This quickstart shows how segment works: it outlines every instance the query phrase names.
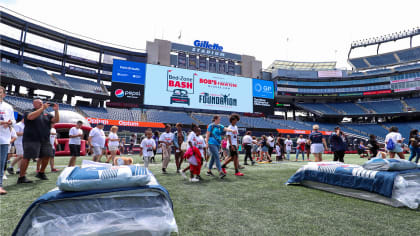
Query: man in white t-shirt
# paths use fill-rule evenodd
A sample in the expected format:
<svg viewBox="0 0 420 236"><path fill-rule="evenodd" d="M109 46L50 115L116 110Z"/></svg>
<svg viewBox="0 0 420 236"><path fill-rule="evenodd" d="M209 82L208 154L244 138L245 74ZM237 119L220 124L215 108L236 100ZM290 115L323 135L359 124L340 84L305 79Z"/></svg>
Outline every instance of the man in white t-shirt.
<svg viewBox="0 0 420 236"><path fill-rule="evenodd" d="M55 128L54 127L55 123L51 123L50 138L50 143L51 145L53 150L53 154L51 158L50 157L50 162L51 172L58 172L59 170L55 168L54 161L54 159L56 151L56 145L58 145L57 134L57 132Z"/></svg>
<svg viewBox="0 0 420 236"><path fill-rule="evenodd" d="M245 149L244 165L248 165L247 160L248 159L250 160L252 165L255 163L252 158L252 143L253 141L251 135L251 131L247 131L246 135L244 136L242 140L242 144Z"/></svg>
<svg viewBox="0 0 420 236"><path fill-rule="evenodd" d="M3 189L2 184L4 171L8 156L8 149L10 144L11 138L11 127L16 123L15 121L14 112L12 106L4 102L3 100L6 95L4 87L0 86L0 195L7 194L7 191Z"/></svg>
<svg viewBox="0 0 420 236"><path fill-rule="evenodd" d="M22 142L24 127L24 119L22 119L22 120L14 125L14 128L16 132L17 138L15 142L14 141L16 152L16 157L12 162L9 168L7 168L8 173L10 174L14 174L14 168L13 168L17 163L18 165L17 173L20 172L20 162L23 157L23 147Z"/></svg>
<svg viewBox="0 0 420 236"><path fill-rule="evenodd" d="M71 166L75 166L77 157L80 156L81 142L82 137L83 139L83 132L82 128L83 122L81 121L77 121L76 126L72 127L69 131L69 145L71 158L70 158L68 166L71 167Z"/></svg>
<svg viewBox="0 0 420 236"><path fill-rule="evenodd" d="M153 152L156 148L156 144L154 139L152 138L153 134L151 129L147 129L145 133L146 137L146 138L143 139L140 145L140 154L142 154L143 155L144 165L147 169L149 164L150 158L154 156L154 152Z"/></svg>
<svg viewBox="0 0 420 236"><path fill-rule="evenodd" d="M104 124L102 123L98 123L98 125L90 131L88 141L89 146L93 149L93 161L98 162L100 162L100 160L102 156L102 150L105 144L106 137L104 131L103 132Z"/></svg>
<svg viewBox="0 0 420 236"><path fill-rule="evenodd" d="M171 126L170 124L166 124L165 128L165 132L162 133L159 138L159 144L162 150L162 172L165 173L166 171L166 169L170 161L170 157L173 143L174 135L171 131Z"/></svg>
<svg viewBox="0 0 420 236"><path fill-rule="evenodd" d="M290 160L290 154L292 150L293 141L290 139L290 135L287 135L287 139L285 140L285 144L287 156L287 160Z"/></svg>
<svg viewBox="0 0 420 236"><path fill-rule="evenodd" d="M228 148L230 154L229 156L224 162L222 166L222 170L226 175L226 169L225 171L226 165L231 161L235 162L234 163L235 171L235 176L243 176L244 174L239 171L238 149L238 128L236 124L240 119L239 115L234 113L230 116L229 120L231 124L228 128L230 131L226 132L227 138L227 150Z"/></svg>

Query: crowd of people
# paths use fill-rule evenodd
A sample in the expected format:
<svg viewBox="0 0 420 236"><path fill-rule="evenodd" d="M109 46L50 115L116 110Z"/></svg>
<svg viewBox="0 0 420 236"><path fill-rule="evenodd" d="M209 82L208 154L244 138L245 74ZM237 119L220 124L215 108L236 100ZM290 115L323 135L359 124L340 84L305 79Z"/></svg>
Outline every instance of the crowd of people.
<svg viewBox="0 0 420 236"><path fill-rule="evenodd" d="M276 161L298 161L299 155L304 160L310 161L310 154L314 155L314 161L321 162L323 153L330 150L334 156L333 160L343 162L345 154L348 149L348 141L346 135L341 131L340 127L336 127L329 137L329 145L318 125L314 125L311 133L306 137L299 135L294 143L289 134L285 137L280 133L276 138L272 133L260 137L252 136L252 131L247 131L240 141L237 123L241 117L235 113L230 115L227 127L222 124L220 116L215 115L204 134L198 125L192 124L190 132L186 132L182 123L176 123L174 133L170 124L165 125L165 131L161 133L147 129L141 141L139 150L145 167L154 162L158 148L162 156L162 174L168 174L167 169L173 154L175 160L176 172L188 179L186 172L190 172L189 181L194 182L199 182L201 178L201 168L206 165L206 176L216 176L213 172L215 166L219 178L225 178L227 174L227 166L232 162L235 176L245 176L241 171L247 165L253 165L257 163L269 163L273 162L272 155L276 155ZM5 170L10 174L15 174L14 167L17 166L18 184L33 183L26 176L28 166L31 160L36 161L36 177L42 180L48 180L45 171L49 163L52 172L60 171L54 167L55 148L58 144L57 135L54 125L59 122L59 105L52 103L45 103L39 99L33 99L33 109L24 113L22 120L16 123L13 108L2 100L6 96L4 88L0 86L0 183L0 194L7 194L2 186ZM104 131L104 124L100 123L86 135L87 153L92 153L92 161L101 162L101 157L105 154L107 163L117 164L116 159L117 153L123 153L134 154L134 150L137 143L137 134L131 134L128 145L125 149L125 138L118 138L118 126L112 126L107 137ZM391 127L384 143L380 144L372 133L366 143L362 139L357 146L358 154L362 157L377 157L381 148L385 149L390 158L396 157L404 159L404 150L410 152L409 162L414 159L417 164L420 156L420 138L418 130L411 130L408 145L404 145L404 139L396 127ZM68 132L70 156L68 166L75 166L77 158L81 152L81 145L85 135L82 121L78 121ZM240 165L239 154L242 150L244 154L243 165ZM14 157L7 169L6 162L13 152ZM53 114L49 114L46 109L53 106ZM15 151L10 150L13 142ZM188 165L181 166L185 160ZM294 149L295 157L291 157Z"/></svg>

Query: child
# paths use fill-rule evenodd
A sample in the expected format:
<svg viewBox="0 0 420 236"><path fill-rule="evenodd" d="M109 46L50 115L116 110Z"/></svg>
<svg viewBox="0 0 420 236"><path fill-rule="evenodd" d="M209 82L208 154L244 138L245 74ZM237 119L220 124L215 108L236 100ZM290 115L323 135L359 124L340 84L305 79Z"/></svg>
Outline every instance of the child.
<svg viewBox="0 0 420 236"><path fill-rule="evenodd" d="M195 147L199 149L201 156L201 164L200 168L203 164L205 158L206 162L208 161L207 154L205 150L205 143L204 139L201 135L201 129L196 124L192 124L192 131L188 136L187 140L189 145L189 147ZM187 178L185 174L185 172L191 169L191 168L190 164L188 167L184 168L181 172L182 176L186 179ZM198 173L197 178L201 180L201 177Z"/></svg>
<svg viewBox="0 0 420 236"><path fill-rule="evenodd" d="M152 131L150 128L145 131L146 138L143 139L140 146L140 155L143 154L144 165L147 169L148 167L150 158L154 156L154 152L153 152L156 148L156 144L154 140L153 138L152 140Z"/></svg>
<svg viewBox="0 0 420 236"><path fill-rule="evenodd" d="M281 148L279 144L280 143L276 143L276 161L283 161L283 160L281 156Z"/></svg>
<svg viewBox="0 0 420 236"><path fill-rule="evenodd" d="M290 160L290 155L292 148L293 142L290 138L290 135L287 135L287 139L285 141L286 151L287 155L287 159ZM297 159L296 160L297 162Z"/></svg>
<svg viewBox="0 0 420 236"><path fill-rule="evenodd" d="M233 131L227 131L227 147L229 151L229 153L228 157L224 162L222 166L222 170L226 175L226 171L225 169L227 165L229 162L233 161L235 170L235 176L244 176L244 174L239 171L238 147L238 128L236 125L239 120L240 120L240 116L239 115L234 113L230 116L229 120L231 124L228 128L229 129Z"/></svg>
<svg viewBox="0 0 420 236"><path fill-rule="evenodd" d="M202 159L200 151L197 147L193 146L189 148L184 155L184 158L189 162L190 174L190 182L199 182L199 177L201 169L201 165Z"/></svg>

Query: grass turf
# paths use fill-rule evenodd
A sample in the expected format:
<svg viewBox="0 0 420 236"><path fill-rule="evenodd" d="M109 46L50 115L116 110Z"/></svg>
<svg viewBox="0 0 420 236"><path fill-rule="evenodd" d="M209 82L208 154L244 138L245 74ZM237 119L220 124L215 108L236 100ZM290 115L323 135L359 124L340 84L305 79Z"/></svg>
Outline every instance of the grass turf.
<svg viewBox="0 0 420 236"><path fill-rule="evenodd" d="M396 208L299 186L285 186L284 184L291 175L306 162L284 162L280 164L261 164L254 166L246 166L243 177L234 177L232 166L228 169L228 176L223 180L213 177L207 177L202 173L204 180L199 183L192 183L182 180L181 176L175 173L174 160L168 168L169 174L165 175L160 173L160 162L149 166L156 176L161 185L168 189L174 204L174 210L180 235L417 235L420 230L420 211L406 208ZM31 162L28 177L36 182L32 184L16 185L17 175L9 175L4 185L9 194L0 197L0 235L10 235L26 209L35 199L55 187L55 182L59 173L51 173L47 170L48 182L35 179L34 166ZM355 155L346 155L345 159L346 163L360 164L366 161ZM56 164L61 169L67 164L69 157L56 157ZM328 161L332 159L331 155L325 155L324 160ZM136 163L141 159L135 156ZM79 158L77 164L81 163L82 158ZM161 159L159 154L157 160Z"/></svg>

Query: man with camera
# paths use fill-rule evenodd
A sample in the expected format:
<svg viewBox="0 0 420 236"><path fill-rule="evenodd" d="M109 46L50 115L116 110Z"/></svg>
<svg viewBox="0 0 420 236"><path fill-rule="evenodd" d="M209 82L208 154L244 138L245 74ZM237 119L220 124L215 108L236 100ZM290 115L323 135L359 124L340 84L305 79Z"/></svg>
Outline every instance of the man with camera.
<svg viewBox="0 0 420 236"><path fill-rule="evenodd" d="M48 179L45 174L45 169L48 164L50 158L52 157L53 153L52 147L50 143L50 131L51 123L59 123L59 108L58 104L44 103L40 99L36 99L32 101L34 108L30 111L25 112L24 116L25 124L23 139L24 158L21 163L21 167L20 176L17 182L18 184L23 183L31 183L32 181L27 179L25 175L30 159L37 158L41 158L41 166L39 171L36 176L38 178L42 180L46 180ZM54 117L45 110L52 104L55 113Z"/></svg>
<svg viewBox="0 0 420 236"><path fill-rule="evenodd" d="M331 150L334 152L334 161L344 162L344 157L347 145L347 142L346 137L339 127L335 127L334 132L331 134L330 139Z"/></svg>

